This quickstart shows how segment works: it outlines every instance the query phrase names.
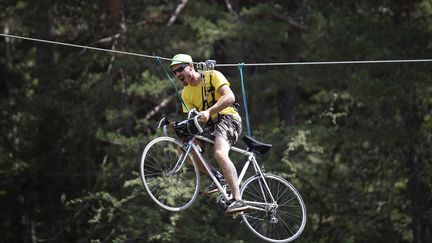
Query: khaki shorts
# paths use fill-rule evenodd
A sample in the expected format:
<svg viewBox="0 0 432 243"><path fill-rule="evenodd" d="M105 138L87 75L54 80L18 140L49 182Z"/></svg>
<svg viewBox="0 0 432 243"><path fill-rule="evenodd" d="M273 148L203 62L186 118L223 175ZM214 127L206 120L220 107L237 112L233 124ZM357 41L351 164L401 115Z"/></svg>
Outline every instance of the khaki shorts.
<svg viewBox="0 0 432 243"><path fill-rule="evenodd" d="M212 135L217 136L217 135L221 135L226 141L228 141L231 146L235 144L238 140L240 133L241 135L242 129L242 121L240 116L238 115L220 115L219 118L219 122L215 125L215 129Z"/></svg>

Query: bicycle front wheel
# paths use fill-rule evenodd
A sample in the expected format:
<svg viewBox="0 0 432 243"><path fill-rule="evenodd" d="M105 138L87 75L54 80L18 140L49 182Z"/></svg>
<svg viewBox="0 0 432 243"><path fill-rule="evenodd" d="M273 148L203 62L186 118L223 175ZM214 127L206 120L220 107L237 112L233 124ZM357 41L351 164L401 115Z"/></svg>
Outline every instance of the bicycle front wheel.
<svg viewBox="0 0 432 243"><path fill-rule="evenodd" d="M178 211L188 208L195 200L199 191L199 172L194 160L192 158L191 153L187 154L183 148L183 143L171 137L161 137L153 140L146 146L143 152L141 160L141 179L150 197L160 206L165 209L172 211Z"/></svg>
<svg viewBox="0 0 432 243"><path fill-rule="evenodd" d="M242 200L246 202L251 208L242 214L243 220L252 232L261 238L270 242L290 242L296 239L303 231L306 223L306 207L300 195L291 183L278 176L269 174L265 174L263 179L259 176L252 177L247 180L241 189Z"/></svg>

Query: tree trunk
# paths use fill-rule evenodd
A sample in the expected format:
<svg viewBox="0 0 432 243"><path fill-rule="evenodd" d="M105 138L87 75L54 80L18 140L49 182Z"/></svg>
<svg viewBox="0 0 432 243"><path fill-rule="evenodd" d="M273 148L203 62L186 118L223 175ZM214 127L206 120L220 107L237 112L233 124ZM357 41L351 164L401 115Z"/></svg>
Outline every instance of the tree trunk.
<svg viewBox="0 0 432 243"><path fill-rule="evenodd" d="M47 44L37 44L36 55L36 67L37 76L42 78L47 77L53 77L50 79L45 79L41 80L40 84L41 90L46 91L51 90L51 84L56 82L54 72L55 72L54 63L53 45ZM30 5L34 10L34 28L36 32L36 38L47 40L52 40L54 36L53 27L52 15L51 8L52 4L49 0L47 1L36 1L31 3Z"/></svg>
<svg viewBox="0 0 432 243"><path fill-rule="evenodd" d="M118 36L113 39L112 45L112 49L116 49L121 46L125 43L126 36L125 36L127 29L124 12L123 4L121 0L109 0L110 13L111 25L115 36ZM113 79L119 78L122 83L121 100L120 109L127 109L129 102L129 97L127 91L129 84L128 76L126 69L120 68L114 71ZM130 117L124 119L122 127L119 129L122 134L128 136L132 136L132 131L133 123ZM108 70L109 74L114 70L111 70L113 63L117 57L113 54ZM119 58L128 58L123 56Z"/></svg>
<svg viewBox="0 0 432 243"><path fill-rule="evenodd" d="M418 153L417 149L419 146L420 141L419 137L422 118L420 115L417 99L415 91L411 91L412 99L411 109L409 110L405 121L407 130L412 135L412 139L409 146L409 151L407 163L408 179L408 197L410 200L411 206L412 228L414 243L425 243L432 242L431 233L431 219L427 218L427 213L430 203L427 196L430 195L430 191L427 187L424 176L422 174L424 167L423 161Z"/></svg>
<svg viewBox="0 0 432 243"><path fill-rule="evenodd" d="M279 105L278 109L280 117L280 119L286 121L288 125L293 125L295 122L295 109L297 101L297 96L295 90L292 88L287 88L279 90L278 95Z"/></svg>

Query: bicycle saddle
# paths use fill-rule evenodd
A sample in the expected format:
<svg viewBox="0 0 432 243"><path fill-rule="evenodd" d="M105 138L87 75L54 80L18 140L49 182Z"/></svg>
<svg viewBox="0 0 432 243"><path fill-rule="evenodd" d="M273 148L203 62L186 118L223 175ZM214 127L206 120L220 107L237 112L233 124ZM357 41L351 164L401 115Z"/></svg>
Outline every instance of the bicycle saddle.
<svg viewBox="0 0 432 243"><path fill-rule="evenodd" d="M251 151L252 152L257 152L262 155L263 154L269 151L272 146L271 144L266 144L258 141L246 135L243 138L243 140Z"/></svg>

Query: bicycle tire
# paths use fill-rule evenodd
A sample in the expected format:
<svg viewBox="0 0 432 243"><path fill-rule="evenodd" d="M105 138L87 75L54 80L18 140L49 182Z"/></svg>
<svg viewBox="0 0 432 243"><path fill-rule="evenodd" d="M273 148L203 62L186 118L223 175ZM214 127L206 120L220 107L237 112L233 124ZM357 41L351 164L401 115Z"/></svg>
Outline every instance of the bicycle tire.
<svg viewBox="0 0 432 243"><path fill-rule="evenodd" d="M142 182L150 197L160 206L165 209L172 211L178 211L186 209L194 202L198 195L199 191L199 171L190 153L187 155L187 159L181 167L174 168L177 163L184 156L183 143L171 137L160 137L151 141L145 148L142 155L140 169Z"/></svg>
<svg viewBox="0 0 432 243"><path fill-rule="evenodd" d="M278 176L270 174L265 174L264 177L272 195L276 202L273 206L274 210L270 209L273 207L269 204L270 198L268 191L264 185L260 176L254 176L245 181L241 189L241 193L242 199L251 207L246 211L241 215L243 220L251 231L258 236L263 239L270 242L290 242L298 238L304 229L306 222L306 208L300 194L291 183Z"/></svg>

